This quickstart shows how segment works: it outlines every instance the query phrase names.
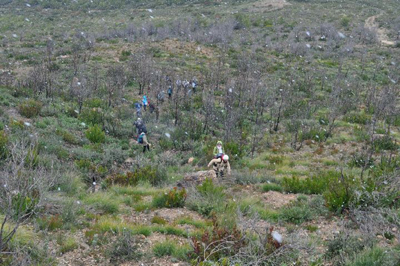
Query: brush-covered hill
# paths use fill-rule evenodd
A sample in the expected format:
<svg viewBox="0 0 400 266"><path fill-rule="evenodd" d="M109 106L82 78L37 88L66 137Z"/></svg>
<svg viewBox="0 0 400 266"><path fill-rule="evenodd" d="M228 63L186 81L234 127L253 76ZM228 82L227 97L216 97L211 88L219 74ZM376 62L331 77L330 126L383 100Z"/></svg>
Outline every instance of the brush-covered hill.
<svg viewBox="0 0 400 266"><path fill-rule="evenodd" d="M382 2L369 0L345 1L300 0L220 1L44 1L0 1L0 223L0 265L360 265L399 265L400 190L399 167L400 114L399 95L400 58L398 1L390 0ZM207 168L217 141L222 141L232 169L230 175L215 177L213 168ZM139 116L146 126L149 149L138 143L135 123ZM139 108L145 94L150 105Z"/></svg>

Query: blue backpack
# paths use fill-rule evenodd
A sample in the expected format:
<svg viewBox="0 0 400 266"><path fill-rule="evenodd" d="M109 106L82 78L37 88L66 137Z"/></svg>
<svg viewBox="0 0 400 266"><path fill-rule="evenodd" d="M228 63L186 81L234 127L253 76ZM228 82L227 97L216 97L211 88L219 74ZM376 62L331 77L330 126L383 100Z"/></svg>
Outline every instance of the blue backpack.
<svg viewBox="0 0 400 266"><path fill-rule="evenodd" d="M143 138L144 134L142 132L138 137L138 141L137 139L138 143L143 144Z"/></svg>

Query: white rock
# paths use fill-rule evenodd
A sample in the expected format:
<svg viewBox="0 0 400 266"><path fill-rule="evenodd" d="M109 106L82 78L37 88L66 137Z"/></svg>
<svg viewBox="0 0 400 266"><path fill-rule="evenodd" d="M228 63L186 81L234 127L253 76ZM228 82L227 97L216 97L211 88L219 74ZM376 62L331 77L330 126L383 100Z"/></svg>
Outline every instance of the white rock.
<svg viewBox="0 0 400 266"><path fill-rule="evenodd" d="M283 238L282 235L275 231L274 230L271 234L272 238L280 244L283 242Z"/></svg>

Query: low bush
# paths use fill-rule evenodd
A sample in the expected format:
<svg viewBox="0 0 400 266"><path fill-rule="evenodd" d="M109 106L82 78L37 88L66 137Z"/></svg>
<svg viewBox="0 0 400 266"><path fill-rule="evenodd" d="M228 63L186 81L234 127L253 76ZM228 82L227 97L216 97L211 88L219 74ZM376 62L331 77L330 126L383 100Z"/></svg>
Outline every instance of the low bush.
<svg viewBox="0 0 400 266"><path fill-rule="evenodd" d="M323 194L326 202L327 207L332 211L341 213L343 210L348 209L351 204L357 204L355 201L355 197L356 193L355 192L359 186L359 181L353 177L342 174L337 178L333 179L329 181L328 186L326 190Z"/></svg>
<svg viewBox="0 0 400 266"><path fill-rule="evenodd" d="M389 150L393 151L399 148L399 146L392 138L388 136L385 136L381 138L377 138L374 143L374 148L375 146L376 151Z"/></svg>
<svg viewBox="0 0 400 266"><path fill-rule="evenodd" d="M400 256L398 252L392 252L384 249L380 247L375 247L368 249L356 255L354 259L346 263L346 266L370 266L374 265L387 266L396 266L400 265Z"/></svg>
<svg viewBox="0 0 400 266"><path fill-rule="evenodd" d="M176 251L176 245L175 243L168 240L163 242L155 244L153 248L154 255L157 257L170 256L172 256Z"/></svg>
<svg viewBox="0 0 400 266"><path fill-rule="evenodd" d="M113 263L140 259L143 255L140 249L140 245L141 241L137 236L133 235L131 231L125 230L118 235L116 239L106 253L110 259L110 262Z"/></svg>
<svg viewBox="0 0 400 266"><path fill-rule="evenodd" d="M247 245L247 240L240 230L235 227L229 228L223 226L217 223L218 222L213 218L213 226L211 230L207 230L203 233L198 236L191 237L193 250L188 254L189 258L193 259L198 262L206 261L217 261L221 259L235 255L242 248Z"/></svg>
<svg viewBox="0 0 400 266"><path fill-rule="evenodd" d="M49 216L45 216L37 219L36 222L36 223L40 230L45 230L54 231L63 227L63 221L61 217L62 216L55 214L57 215Z"/></svg>
<svg viewBox="0 0 400 266"><path fill-rule="evenodd" d="M328 137L326 131L319 129L311 128L310 130L306 131L301 134L300 139L302 141L309 140L313 140L318 142L322 142L323 141Z"/></svg>
<svg viewBox="0 0 400 266"><path fill-rule="evenodd" d="M202 184L193 189L188 192L188 198L185 204L191 209L198 212L203 215L208 216L212 216L212 213L217 211L222 208L226 207L226 196L224 192L224 187L217 186L213 183L212 179L206 179Z"/></svg>
<svg viewBox="0 0 400 266"><path fill-rule="evenodd" d="M274 156L270 155L272 156L267 156L266 158L271 164L275 164L278 165L282 164L285 158L284 156Z"/></svg>
<svg viewBox="0 0 400 266"><path fill-rule="evenodd" d="M301 224L304 222L312 220L314 216L312 211L308 205L306 204L302 204L297 203L284 207L281 209L279 217L281 221L297 224Z"/></svg>
<svg viewBox="0 0 400 266"><path fill-rule="evenodd" d="M0 159L3 159L7 157L8 153L8 138L4 131L0 131Z"/></svg>
<svg viewBox="0 0 400 266"><path fill-rule="evenodd" d="M62 134L62 137L64 141L70 144L76 145L79 144L79 140L72 134L68 132L64 131Z"/></svg>
<svg viewBox="0 0 400 266"><path fill-rule="evenodd" d="M369 123L371 119L371 116L363 112L351 112L344 117L344 121L345 121L349 123L353 123L365 125Z"/></svg>
<svg viewBox="0 0 400 266"><path fill-rule="evenodd" d="M101 109L99 108L93 108L89 109L83 109L78 118L82 121L88 124L93 125L99 124L103 124L104 120L104 115Z"/></svg>
<svg viewBox="0 0 400 266"><path fill-rule="evenodd" d="M33 99L29 99L21 103L18 107L19 113L23 116L30 118L38 116L42 108L42 103Z"/></svg>
<svg viewBox="0 0 400 266"><path fill-rule="evenodd" d="M155 215L151 220L151 223L155 224L159 224L163 225L167 224L167 221L163 218L159 216Z"/></svg>
<svg viewBox="0 0 400 266"><path fill-rule="evenodd" d="M74 238L70 237L66 238L68 239L63 239L62 244L61 242L60 253L62 253L63 254L71 251L77 248L78 248L78 244Z"/></svg>
<svg viewBox="0 0 400 266"><path fill-rule="evenodd" d="M167 207L165 208L183 207L186 199L187 194L185 189L179 189L179 190L175 187L167 193L154 197L152 203L153 207L160 208Z"/></svg>
<svg viewBox="0 0 400 266"><path fill-rule="evenodd" d="M262 186L262 190L265 192L272 191L282 192L283 190L283 189L279 184L271 183L267 183Z"/></svg>
<svg viewBox="0 0 400 266"><path fill-rule="evenodd" d="M86 130L85 134L88 140L93 143L104 143L105 141L105 134L100 127L101 126L96 125Z"/></svg>

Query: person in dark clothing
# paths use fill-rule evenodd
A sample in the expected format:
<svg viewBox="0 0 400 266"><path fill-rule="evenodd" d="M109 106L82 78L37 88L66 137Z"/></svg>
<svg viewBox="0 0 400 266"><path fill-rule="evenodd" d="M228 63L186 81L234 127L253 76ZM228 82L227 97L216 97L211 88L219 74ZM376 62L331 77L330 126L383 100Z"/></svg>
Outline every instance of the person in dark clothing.
<svg viewBox="0 0 400 266"><path fill-rule="evenodd" d="M147 133L147 130L145 125L141 118L138 118L138 120L134 122L134 124L136 128L136 132L138 135L142 133L142 132Z"/></svg>
<svg viewBox="0 0 400 266"><path fill-rule="evenodd" d="M136 110L137 117L140 118L142 116L141 112L142 104L138 102L137 101L134 105Z"/></svg>
<svg viewBox="0 0 400 266"><path fill-rule="evenodd" d="M173 91L172 85L169 85L167 92L168 94L169 99L171 99Z"/></svg>

